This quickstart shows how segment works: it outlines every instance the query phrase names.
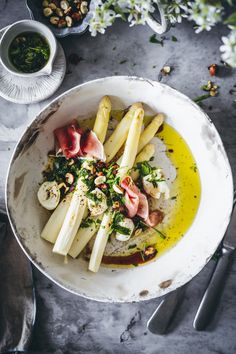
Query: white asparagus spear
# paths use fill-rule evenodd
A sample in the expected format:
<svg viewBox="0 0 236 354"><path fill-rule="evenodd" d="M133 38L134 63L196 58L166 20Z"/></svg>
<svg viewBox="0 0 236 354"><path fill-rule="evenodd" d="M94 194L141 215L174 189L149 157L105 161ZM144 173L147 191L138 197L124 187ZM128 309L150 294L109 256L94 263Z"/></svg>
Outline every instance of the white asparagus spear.
<svg viewBox="0 0 236 354"><path fill-rule="evenodd" d="M74 239L71 247L68 254L72 257L74 258L78 257L78 256L85 247L87 244L98 230L100 225L98 221L102 219L102 215L100 215L96 217L91 217L91 215L88 219L94 220L93 221L88 227L84 228L85 227L80 227Z"/></svg>
<svg viewBox="0 0 236 354"><path fill-rule="evenodd" d="M164 114L160 113L158 113L152 120L146 128L145 128L140 137L138 148L138 152L140 152L144 147L144 146L148 144L153 137L154 137L164 120Z"/></svg>
<svg viewBox="0 0 236 354"><path fill-rule="evenodd" d="M110 119L111 106L111 102L108 96L104 96L100 102L93 130L94 132L97 136L101 143L104 143L107 131L109 119Z"/></svg>
<svg viewBox="0 0 236 354"><path fill-rule="evenodd" d="M107 162L111 161L113 157L114 157L125 142L129 131L129 129L135 113L138 108L142 108L142 104L138 102L132 105L129 110L116 127L114 131L104 144L104 148Z"/></svg>
<svg viewBox="0 0 236 354"><path fill-rule="evenodd" d="M97 272L99 269L102 259L106 245L108 240L110 229L112 219L112 215L110 211L109 211L104 214L104 215L99 229L94 243L89 263L89 270L93 272Z"/></svg>
<svg viewBox="0 0 236 354"><path fill-rule="evenodd" d="M81 223L83 215L85 211L87 203L87 198L86 200L85 194L87 190L87 187L80 178L77 183L76 188L73 194L70 205L61 229L53 249L53 252L63 255L67 255L77 231Z"/></svg>
<svg viewBox="0 0 236 354"><path fill-rule="evenodd" d="M124 176L130 168L132 168L137 152L139 139L140 137L143 119L144 114L144 110L141 108L137 108L134 113L134 117L133 118L128 132L128 136L126 142L123 156L119 172L119 175ZM104 215L98 232L94 243L90 259L89 266L89 270L94 272L98 271L101 263L103 254L108 240L112 219L112 215L111 211L107 211Z"/></svg>
<svg viewBox="0 0 236 354"><path fill-rule="evenodd" d="M149 124L143 131L140 136L138 148L138 153L148 144L155 135L163 122L164 118L164 116L162 113L158 113ZM117 160L117 164L121 165L122 157L124 156L122 156Z"/></svg>
<svg viewBox="0 0 236 354"><path fill-rule="evenodd" d="M55 210L54 210L46 224L41 234L41 237L46 240L54 244L56 240L61 228L70 205L71 198L71 194L68 194L60 203Z"/></svg>
<svg viewBox="0 0 236 354"><path fill-rule="evenodd" d="M65 217L58 236L54 245L53 252L65 255L67 254L70 248L81 223L82 219L87 212L87 199L85 195L87 188L83 182L79 179L69 207ZM98 113L95 122L94 129L96 129L95 134L96 132L101 140L100 141L104 140L103 135L99 135L101 133L106 135L107 128L110 115L111 106L109 98L106 96L100 101ZM108 108L103 111L104 105ZM104 122L104 113L106 117Z"/></svg>
<svg viewBox="0 0 236 354"><path fill-rule="evenodd" d="M144 161L148 161L154 156L155 152L155 145L153 144L147 144L143 149L137 156L135 160L134 166L138 165L136 164ZM131 176L133 180L134 181L138 179L139 174L138 170L135 170L131 172Z"/></svg>
<svg viewBox="0 0 236 354"><path fill-rule="evenodd" d="M139 141L141 133L142 126L144 114L144 109L140 108L136 110L136 111L129 130L128 135L126 142L123 156L120 164L119 173L120 178L124 177L127 173L133 166L137 153Z"/></svg>

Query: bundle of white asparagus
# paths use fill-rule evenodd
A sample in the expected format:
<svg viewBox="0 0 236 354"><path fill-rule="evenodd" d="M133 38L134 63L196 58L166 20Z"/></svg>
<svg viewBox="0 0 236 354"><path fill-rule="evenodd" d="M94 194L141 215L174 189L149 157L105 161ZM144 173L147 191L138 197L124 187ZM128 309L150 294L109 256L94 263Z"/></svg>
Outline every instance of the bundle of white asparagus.
<svg viewBox="0 0 236 354"><path fill-rule="evenodd" d="M98 272L109 236L112 219L112 211L108 208L103 215L89 216L89 219L93 221L88 228L81 227L81 223L88 218L88 203L86 195L88 188L81 178L79 177L75 190L64 198L52 213L41 234L42 238L54 244L53 251L54 252L64 256L69 255L74 258L78 256L95 234L96 234L89 263L89 271ZM102 144L104 142L104 149L107 163L114 159L120 149L124 146L124 150L123 154L117 162L119 165L119 175L120 179L124 178L133 166L140 162L148 160L154 155L154 145L149 142L155 135L163 121L164 117L163 114L157 114L146 128L142 131L144 111L141 103L136 103L131 106L126 114L118 124L109 138L105 142L111 111L111 103L109 97L105 95L100 102L93 130ZM138 178L138 171L132 171L132 177L134 181Z"/></svg>

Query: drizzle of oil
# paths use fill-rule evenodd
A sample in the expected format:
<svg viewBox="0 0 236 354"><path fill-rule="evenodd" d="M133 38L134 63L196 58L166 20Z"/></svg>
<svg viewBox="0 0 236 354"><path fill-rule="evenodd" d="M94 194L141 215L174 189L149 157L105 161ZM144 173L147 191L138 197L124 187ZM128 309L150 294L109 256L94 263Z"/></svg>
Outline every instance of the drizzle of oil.
<svg viewBox="0 0 236 354"><path fill-rule="evenodd" d="M185 141L177 131L167 123L163 123L163 130L159 133L157 135L165 144L167 148L167 155L177 170L177 176L171 187L171 197L175 200L169 221L162 229L163 233L166 235L166 239L158 238L156 245L158 252L158 256L168 249L174 246L187 231L191 225L196 215L199 206L201 194L201 185L200 178L196 163L190 149Z"/></svg>

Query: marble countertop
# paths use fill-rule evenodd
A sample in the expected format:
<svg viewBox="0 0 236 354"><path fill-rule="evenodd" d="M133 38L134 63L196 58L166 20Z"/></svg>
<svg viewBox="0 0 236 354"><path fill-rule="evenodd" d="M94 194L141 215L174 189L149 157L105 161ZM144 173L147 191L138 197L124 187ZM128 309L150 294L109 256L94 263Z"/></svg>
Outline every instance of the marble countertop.
<svg viewBox="0 0 236 354"><path fill-rule="evenodd" d="M160 299L139 303L125 304L109 304L93 302L70 294L53 283L34 268L34 274L37 299L37 314L31 349L31 353L63 353L142 354L176 354L200 354L236 354L236 261L229 269L223 296L211 326L205 332L196 332L192 325L196 311L214 265L212 260L189 284L184 298L166 335L156 336L148 332L146 325L148 319L160 301ZM221 37L226 31L219 26L209 33L195 34L191 23L185 23L174 28L165 36L164 45L149 43L149 37L153 34L148 27L141 26L130 28L124 23L118 22L105 34L92 39L88 32L81 37L64 38L60 41L67 56L75 52L81 59L77 65L68 64L67 74L61 87L51 99L37 104L29 105L17 105L0 98L0 205L4 206L4 186L8 163L17 140L24 129L39 111L53 98L74 86L89 80L110 75L135 75L160 80L193 98L202 94L200 87L210 79L207 67L214 62L220 64L219 46ZM236 70L222 69L214 80L219 86L219 96L205 101L203 107L213 121L221 135L235 176L236 168L236 92L228 93L236 83ZM0 28L15 21L29 17L23 0L0 0ZM160 69L166 64L174 68L169 76L160 77ZM177 38L177 43L171 40L172 34Z"/></svg>

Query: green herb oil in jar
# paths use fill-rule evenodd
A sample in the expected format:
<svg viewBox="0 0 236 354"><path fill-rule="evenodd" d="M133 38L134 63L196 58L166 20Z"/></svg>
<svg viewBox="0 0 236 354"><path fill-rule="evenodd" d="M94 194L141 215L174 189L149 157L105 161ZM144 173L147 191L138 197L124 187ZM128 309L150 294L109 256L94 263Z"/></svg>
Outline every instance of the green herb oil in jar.
<svg viewBox="0 0 236 354"><path fill-rule="evenodd" d="M36 72L40 70L47 64L50 54L50 49L49 45L47 41L41 34L34 32L25 32L20 34L15 37L10 45L9 50L9 57L12 63L17 70L24 73L32 73Z"/></svg>

